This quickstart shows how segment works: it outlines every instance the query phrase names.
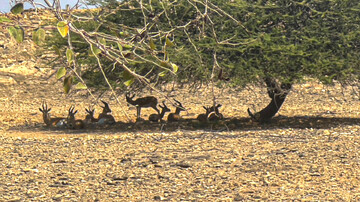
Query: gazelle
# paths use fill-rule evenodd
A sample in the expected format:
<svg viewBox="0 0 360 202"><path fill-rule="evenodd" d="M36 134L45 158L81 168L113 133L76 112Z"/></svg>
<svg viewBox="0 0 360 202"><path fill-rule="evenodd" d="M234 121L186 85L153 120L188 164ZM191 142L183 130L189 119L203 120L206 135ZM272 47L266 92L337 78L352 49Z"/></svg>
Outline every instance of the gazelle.
<svg viewBox="0 0 360 202"><path fill-rule="evenodd" d="M171 122L177 121L181 120L180 112L183 111L185 111L185 109L180 102L174 99L174 101L177 103L174 105L176 108L175 113L170 113L168 116L168 121Z"/></svg>
<svg viewBox="0 0 360 202"><path fill-rule="evenodd" d="M99 115L97 121L98 119L97 123L100 124L112 124L116 122L114 117L111 114L112 111L111 110L108 103L104 101L101 100L101 101L104 105L103 110Z"/></svg>
<svg viewBox="0 0 360 202"><path fill-rule="evenodd" d="M207 107L203 106L203 108L207 111L205 112L207 113L198 115L197 120L201 121L199 122L216 121L222 119L223 119L223 115L220 113L218 108L219 108L223 105L219 104L215 106Z"/></svg>
<svg viewBox="0 0 360 202"><path fill-rule="evenodd" d="M87 114L84 121L86 122L84 123L94 123L98 122L98 118L97 120L94 116L95 109L90 109L92 108L86 109L85 107L85 109L87 113Z"/></svg>
<svg viewBox="0 0 360 202"><path fill-rule="evenodd" d="M74 112L75 107L73 106L71 106L68 111L67 124L70 129L81 129L85 127L85 125L83 121L81 120L76 120L75 118L75 114L79 111L77 110Z"/></svg>
<svg viewBox="0 0 360 202"><path fill-rule="evenodd" d="M152 114L149 116L149 120L153 122L163 121L162 120L162 119L164 116L166 112L170 112L171 110L165 105L165 101L163 101L163 105L162 107L159 103L159 107L162 109L160 114Z"/></svg>
<svg viewBox="0 0 360 202"><path fill-rule="evenodd" d="M212 108L208 107L203 106L203 107L206 111L206 113L204 114L199 114L196 119L201 122L206 122L208 121L208 117L209 113L211 113L210 109L211 111L211 109Z"/></svg>
<svg viewBox="0 0 360 202"><path fill-rule="evenodd" d="M42 112L43 116L44 123L49 127L54 127L65 128L66 126L66 118L62 117L59 117L51 118L50 115L51 108L48 108L47 104L44 102L43 102L42 106L43 107L38 109Z"/></svg>
<svg viewBox="0 0 360 202"><path fill-rule="evenodd" d="M131 96L130 93L126 93L125 98L126 96L126 101L130 104L136 107L137 111L137 120L140 119L141 113L141 108L146 108L150 107L157 111L158 114L160 114L160 112L158 108L157 109L158 99L153 96L149 96L138 98L135 100L132 99L136 96L135 95Z"/></svg>
<svg viewBox="0 0 360 202"><path fill-rule="evenodd" d="M222 114L219 112L219 108L223 105L219 104L218 105L210 107L209 109L210 113L208 115L207 119L210 121L216 121L220 120L224 118Z"/></svg>

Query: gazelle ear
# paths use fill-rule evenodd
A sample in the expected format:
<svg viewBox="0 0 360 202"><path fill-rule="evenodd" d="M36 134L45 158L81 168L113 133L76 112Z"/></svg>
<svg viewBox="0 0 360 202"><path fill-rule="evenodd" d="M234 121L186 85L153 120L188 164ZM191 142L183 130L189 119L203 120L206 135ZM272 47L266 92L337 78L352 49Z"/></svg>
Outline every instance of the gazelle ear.
<svg viewBox="0 0 360 202"><path fill-rule="evenodd" d="M75 115L78 111L77 109L73 114Z"/></svg>
<svg viewBox="0 0 360 202"><path fill-rule="evenodd" d="M105 106L101 108L109 108L108 103L102 100L101 101L104 105Z"/></svg>
<svg viewBox="0 0 360 202"><path fill-rule="evenodd" d="M40 108L38 109L42 112L44 111Z"/></svg>
<svg viewBox="0 0 360 202"><path fill-rule="evenodd" d="M51 111L51 108L50 108L46 111L49 112Z"/></svg>

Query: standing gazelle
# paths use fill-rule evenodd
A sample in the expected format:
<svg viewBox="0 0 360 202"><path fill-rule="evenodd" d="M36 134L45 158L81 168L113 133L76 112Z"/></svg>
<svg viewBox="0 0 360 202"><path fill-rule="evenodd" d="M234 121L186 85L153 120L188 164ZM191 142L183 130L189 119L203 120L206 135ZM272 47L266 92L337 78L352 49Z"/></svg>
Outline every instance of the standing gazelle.
<svg viewBox="0 0 360 202"><path fill-rule="evenodd" d="M73 106L71 106L68 111L67 124L70 129L81 129L85 127L85 125L83 121L81 120L76 120L75 118L75 114L79 111L77 110L74 112L75 107Z"/></svg>
<svg viewBox="0 0 360 202"><path fill-rule="evenodd" d="M160 114L152 114L149 116L149 120L153 122L163 121L162 120L162 119L164 116L166 112L170 112L171 110L165 105L165 101L161 102L163 103L163 105L162 107L159 103L159 107L162 109Z"/></svg>
<svg viewBox="0 0 360 202"><path fill-rule="evenodd" d="M96 121L100 124L114 124L116 122L114 117L111 114L112 111L111 110L108 103L104 101L101 100L101 101L104 105L103 110L99 115L98 117L98 121Z"/></svg>
<svg viewBox="0 0 360 202"><path fill-rule="evenodd" d="M48 108L48 107L46 103L47 102L43 102L42 106L43 107L38 109L42 112L43 116L44 123L49 127L60 127L58 128L66 127L66 118L62 117L59 117L51 118L50 115L51 108Z"/></svg>
<svg viewBox="0 0 360 202"><path fill-rule="evenodd" d="M175 99L173 100L177 103L174 105L176 108L175 113L170 113L168 116L168 121L171 122L177 121L181 120L180 112L183 111L185 111L185 109L180 102Z"/></svg>
<svg viewBox="0 0 360 202"><path fill-rule="evenodd" d="M158 108L157 109L158 99L153 96L149 96L138 98L135 100L132 99L136 96L135 95L131 96L130 93L126 93L125 98L126 96L126 101L130 104L136 107L137 111L137 120L140 119L141 113L141 108L146 108L150 107L157 111L158 114L160 114L160 112Z"/></svg>

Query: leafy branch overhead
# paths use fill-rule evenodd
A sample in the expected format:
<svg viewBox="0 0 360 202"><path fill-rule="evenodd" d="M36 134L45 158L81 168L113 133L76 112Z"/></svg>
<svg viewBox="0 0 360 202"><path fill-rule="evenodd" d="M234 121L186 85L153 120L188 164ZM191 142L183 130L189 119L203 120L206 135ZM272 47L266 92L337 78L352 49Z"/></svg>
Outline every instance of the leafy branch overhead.
<svg viewBox="0 0 360 202"><path fill-rule="evenodd" d="M72 8L61 11L57 5L45 0L45 7L50 8L57 18L56 27L58 32L46 37L46 46L55 47L62 52L68 66L66 74L75 76L82 84L97 88L103 85L115 88L141 87L145 85L152 87L171 81L186 83L209 82L214 71L226 79L220 79L216 82L226 82L232 85L242 86L263 80L270 77L285 83L295 83L307 77L317 78L330 85L333 80L346 81L358 81L359 77L359 39L358 19L360 8L359 2L334 0L330 1L272 1L268 0L248 1L244 0L234 1L207 0L169 1L156 0L147 2L139 0L115 1L90 1L100 8L80 11ZM23 41L21 27L12 26L8 32L19 42ZM44 33L40 29L33 39L45 40ZM21 6L16 5L13 13L20 15ZM216 62L216 68L212 68Z"/></svg>

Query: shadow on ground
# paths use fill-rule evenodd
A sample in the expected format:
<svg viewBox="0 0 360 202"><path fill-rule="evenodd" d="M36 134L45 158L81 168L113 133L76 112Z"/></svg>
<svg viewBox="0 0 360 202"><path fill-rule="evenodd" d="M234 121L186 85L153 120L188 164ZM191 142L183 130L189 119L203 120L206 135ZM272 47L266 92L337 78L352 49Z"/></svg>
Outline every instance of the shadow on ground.
<svg viewBox="0 0 360 202"><path fill-rule="evenodd" d="M221 121L205 123L200 123L196 120L192 119L186 119L179 122L170 122L154 123L147 121L142 121L135 123L128 123L118 122L112 125L97 125L95 124L89 125L84 129L75 130L67 129L49 128L40 123L33 125L20 125L9 129L10 131L25 132L48 131L55 134L59 133L60 134L107 134L123 132L141 132L145 133L160 132L172 132L181 130L184 131L206 131L215 132L238 131L252 131L278 129L307 129L311 128L316 129L329 129L340 126L353 125L358 125L360 122L360 118L334 117L297 116L293 117L278 116L272 119L271 122L262 124L251 121L249 118L227 119Z"/></svg>

